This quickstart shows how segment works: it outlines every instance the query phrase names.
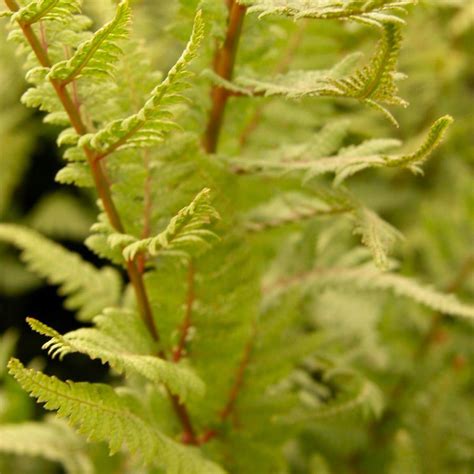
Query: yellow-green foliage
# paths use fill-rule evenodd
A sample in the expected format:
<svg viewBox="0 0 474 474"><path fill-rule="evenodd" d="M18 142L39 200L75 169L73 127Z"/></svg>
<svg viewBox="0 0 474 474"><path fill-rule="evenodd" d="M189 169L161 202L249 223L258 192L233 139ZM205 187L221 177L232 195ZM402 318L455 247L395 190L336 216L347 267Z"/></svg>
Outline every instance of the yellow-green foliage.
<svg viewBox="0 0 474 474"><path fill-rule="evenodd" d="M110 367L109 383L67 382L10 358L9 372L30 395L69 424L39 422L0 426L0 451L39 456L61 463L69 473L117 472L112 464L98 460L101 443L107 445L121 472L155 474L268 474L421 472L462 474L472 465L472 427L467 424L472 377L463 368L472 353L472 284L467 283L472 269L472 163L463 160L466 134L453 126L458 142L445 137L462 99L421 103L407 113L399 57L412 10L421 24L439 13L437 8L412 1L254 0L181 0L176 8L161 2L103 1L103 5L55 0L6 1L8 28L22 55L29 87L21 101L46 113L44 121L62 127L57 140L67 162L56 178L59 182L89 188L98 195L98 215L85 244L106 262L100 269L59 244L20 224L0 223L0 241L18 248L28 268L58 289L65 306L90 325L64 334L36 319L27 318L32 329L49 339L42 346L53 359L81 353ZM465 5L460 1L451 34L460 46ZM432 210L451 193L463 204L454 209ZM110 15L101 28L85 14ZM427 191L419 184L422 164L427 175ZM150 27L149 18L167 25L159 31ZM449 329L453 343L442 346L442 338ZM357 49L373 52L363 61ZM414 47L407 40L405 62ZM147 49L145 39L163 47ZM446 451L438 448L446 436Z"/></svg>

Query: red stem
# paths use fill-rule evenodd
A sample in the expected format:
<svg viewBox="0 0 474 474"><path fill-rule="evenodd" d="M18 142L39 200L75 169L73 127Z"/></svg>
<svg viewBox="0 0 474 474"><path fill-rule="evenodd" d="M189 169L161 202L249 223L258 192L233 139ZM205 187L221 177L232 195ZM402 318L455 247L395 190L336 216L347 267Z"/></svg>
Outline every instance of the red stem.
<svg viewBox="0 0 474 474"><path fill-rule="evenodd" d="M101 165L97 160L94 151L85 146L84 150L98 194L103 204L106 213L112 226L119 232L124 232L124 228L112 198L109 184ZM130 280L134 288L137 299L137 303L141 314L153 338L158 342L159 336L154 320L151 308L142 277L137 267L136 261L131 261L127 263L127 271ZM80 113L65 86L52 78L50 81L69 118L72 126L79 135L83 135L88 132L80 115ZM47 53L30 25L19 22L19 25L36 56L43 67L51 67L51 62ZM14 0L5 0L8 7L13 11L18 11L19 7Z"/></svg>
<svg viewBox="0 0 474 474"><path fill-rule="evenodd" d="M103 204L105 211L112 226L119 232L124 232L124 228L112 198L109 184L103 169L102 164L97 158L95 152L87 147L83 147L87 158L98 194ZM135 291L138 306L141 314L154 340L159 342L159 335L154 321L152 312L142 275L138 269L137 262L134 260L126 262L128 276ZM59 83L54 80L50 80L69 118L71 124L79 135L84 135L87 131L77 108L67 90L65 85ZM176 395L172 394L167 390L175 412L184 428L183 442L197 444L189 415L185 406L181 403ZM18 23L36 56L43 67L51 67L51 62L47 54L30 25ZM13 11L18 11L19 7L15 0L5 0L7 6ZM166 359L165 353L160 352L159 356Z"/></svg>
<svg viewBox="0 0 474 474"><path fill-rule="evenodd" d="M231 80L233 72L238 45L243 22L246 10L245 6L238 4L236 0L229 0L229 19L226 36L222 47L217 50L214 61L214 72L226 80ZM229 96L229 92L221 86L216 85L212 87L211 98L212 104L207 126L203 139L203 144L204 148L207 153L215 153L216 151L224 116L226 104Z"/></svg>
<svg viewBox="0 0 474 474"><path fill-rule="evenodd" d="M220 413L220 418L223 423L231 414L234 410L237 399L243 385L245 372L249 364L256 334L256 328L254 324L252 332L247 343L244 348L241 360L236 372L234 383L230 391L227 403L226 404Z"/></svg>
<svg viewBox="0 0 474 474"><path fill-rule="evenodd" d="M178 362L181 358L185 349L188 334L191 326L192 318L192 309L195 298L194 280L195 276L195 270L193 262L191 261L188 267L188 273L187 280L188 288L186 300L186 306L184 319L180 331L180 336L178 344L173 354L173 361Z"/></svg>

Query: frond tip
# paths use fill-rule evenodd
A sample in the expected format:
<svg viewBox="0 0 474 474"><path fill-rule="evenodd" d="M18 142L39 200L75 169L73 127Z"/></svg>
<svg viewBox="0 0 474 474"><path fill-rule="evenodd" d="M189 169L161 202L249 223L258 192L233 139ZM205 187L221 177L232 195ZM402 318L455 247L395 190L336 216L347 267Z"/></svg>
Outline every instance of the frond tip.
<svg viewBox="0 0 474 474"><path fill-rule="evenodd" d="M442 141L447 130L453 121L452 117L444 116L437 120L430 129L424 141L414 152L407 154L388 154L381 152L399 144L395 141L385 140L374 140L363 143L357 147L342 149L338 155L313 159L309 156L298 160L285 160L283 156L273 160L263 159L236 159L230 161L241 174L254 172L263 173L302 173L304 181L308 181L318 176L331 173L335 175L334 184L339 185L348 178L364 170L372 168L396 168L407 169L416 174L421 173L421 166L429 157Z"/></svg>
<svg viewBox="0 0 474 474"><path fill-rule="evenodd" d="M67 84L82 76L107 77L111 74L111 69L113 65L118 59L122 52L117 43L121 40L126 38L128 34L128 27L131 17L131 9L128 1L122 1L118 7L114 19L100 29L88 40L80 44L76 52L69 60L61 61L53 66L48 76L52 79L60 80L63 84Z"/></svg>
<svg viewBox="0 0 474 474"><path fill-rule="evenodd" d="M220 218L217 212L210 203L210 190L205 187L194 199L189 205L180 210L176 216L172 218L166 229L155 237L139 240L126 246L123 251L124 258L131 261L138 253L145 252L151 256L164 255L174 255L186 258L192 255L194 256L206 250L211 246L212 242L218 239L217 235L206 227L210 225Z"/></svg>
<svg viewBox="0 0 474 474"><path fill-rule="evenodd" d="M396 157L387 158L387 166L394 167L404 167L416 174L422 173L420 165L424 163L434 150L441 144L448 129L455 120L449 115L445 115L437 120L431 127L422 145L413 153Z"/></svg>
<svg viewBox="0 0 474 474"><path fill-rule="evenodd" d="M102 316L95 319L97 328L84 328L61 335L60 333L37 320L32 318L27 318L27 322L34 331L50 338L42 347L53 357L57 356L62 357L71 353L82 353L87 355L92 359L98 359L103 363L107 363L119 373L137 374L156 384L161 383L165 386L174 394L178 396L183 403L191 397L199 397L204 395L205 386L201 379L190 369L150 355L151 351L145 352L147 347L151 346L150 341L145 336L134 344L132 340L126 341L120 340L117 329L112 331L107 326L111 326L120 318L124 320L125 329L137 333L136 326L141 323L137 315L124 313L123 311L113 310Z"/></svg>
<svg viewBox="0 0 474 474"><path fill-rule="evenodd" d="M290 99L299 99L303 97L330 97L356 100L380 111L394 124L398 125L395 119L387 109L381 104L394 105L405 107L409 104L397 95L398 91L397 82L401 75L397 72L397 66L402 37L400 24L392 22L383 24L383 34L370 61L352 72L347 73L348 68L358 59L359 55L355 54L350 55L337 64L332 69L324 70L297 70L267 78L238 76L233 83L217 79L219 85L233 92L245 95L283 96ZM207 74L210 79L216 82L216 76Z"/></svg>
<svg viewBox="0 0 474 474"><path fill-rule="evenodd" d="M73 15L80 12L81 0L35 0L30 2L25 6L21 8L13 15L12 19L24 25L30 25L46 20L61 22L67 22L71 17Z"/></svg>
<svg viewBox="0 0 474 474"><path fill-rule="evenodd" d="M178 126L172 120L173 114L171 109L176 103L186 101L181 92L188 86L187 78L189 77L188 66L196 55L204 34L204 24L200 10L196 15L194 24L190 39L181 56L169 72L166 78L151 93L149 98L139 112L126 118L113 121L94 134L88 134L82 137L80 144L88 146L97 151L102 158L117 150L131 147L138 148L150 147L162 141L165 134Z"/></svg>

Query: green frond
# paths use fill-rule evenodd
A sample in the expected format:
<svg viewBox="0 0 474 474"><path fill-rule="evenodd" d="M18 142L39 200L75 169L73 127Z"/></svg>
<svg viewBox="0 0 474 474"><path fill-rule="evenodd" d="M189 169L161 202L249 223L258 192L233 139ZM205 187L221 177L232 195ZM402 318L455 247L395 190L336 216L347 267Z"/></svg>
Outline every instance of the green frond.
<svg viewBox="0 0 474 474"><path fill-rule="evenodd" d="M380 104L384 104L399 105L405 107L408 105L406 101L397 96L398 90L396 81L399 77L397 74L397 66L402 37L400 24L390 22L383 25L383 36L376 48L374 55L369 63L346 78L337 79L332 83L338 90L336 96L349 97L362 101L383 109Z"/></svg>
<svg viewBox="0 0 474 474"><path fill-rule="evenodd" d="M401 26L392 22L383 24L383 35L377 46L374 54L370 61L365 65L348 74L347 70L359 56L350 55L332 68L328 70L298 70L268 78L237 77L232 84L221 83L220 85L244 95L262 94L266 96L282 96L292 99L299 99L303 97L329 97L354 99L383 111L385 115L390 117L392 122L397 122L381 104L397 105L405 107L409 104L397 96L398 89L395 81L401 77L396 71L401 42Z"/></svg>
<svg viewBox="0 0 474 474"><path fill-rule="evenodd" d="M438 119L431 127L422 145L413 153L396 157L387 158L388 164L387 166L394 167L404 167L409 169L415 174L423 172L420 167L437 147L441 144L448 129L454 121L452 117L447 115Z"/></svg>
<svg viewBox="0 0 474 474"><path fill-rule="evenodd" d="M98 314L106 307L116 305L119 301L121 290L121 279L117 271L110 267L99 269L82 260L80 256L45 238L36 232L20 226L11 224L0 224L0 239L18 247L22 250L22 258L26 263L31 271L46 279L51 285L59 285L59 293L66 297L65 305L69 309L78 311L78 317L83 320L89 320Z"/></svg>
<svg viewBox="0 0 474 474"><path fill-rule="evenodd" d="M403 12L402 7L415 3L414 0L399 1L389 0L374 0L370 1L352 0L343 1L325 0L239 0L241 4L249 5L249 12L254 12L259 13L259 18L273 14L282 15L292 17L295 19L307 18L318 19L346 19L366 22L372 24L380 25L387 21L403 21L398 17L393 14Z"/></svg>
<svg viewBox="0 0 474 474"><path fill-rule="evenodd" d="M379 417L383 407L383 398L380 389L373 383L365 379L360 381L358 388L352 393L347 393L335 400L323 405L319 402L319 406L312 406L311 412L307 408L289 415L281 421L285 423L297 423L306 422L309 420L319 420L341 416L346 416L350 413L360 409L365 414L372 414Z"/></svg>
<svg viewBox="0 0 474 474"><path fill-rule="evenodd" d="M23 24L31 25L40 21L45 21L49 20L61 22L66 22L75 14L80 12L81 0L32 0L25 6L21 8L13 15L12 20L17 21Z"/></svg>
<svg viewBox="0 0 474 474"><path fill-rule="evenodd" d="M54 65L47 76L52 79L60 80L63 84L67 84L76 79L86 76L92 76L96 78L109 77L112 73L114 64L116 63L122 53L119 42L127 38L128 34L128 28L131 18L131 10L128 0L124 0L118 5L114 19L109 22L95 33L92 38L80 44L72 57L68 60L62 61Z"/></svg>
<svg viewBox="0 0 474 474"><path fill-rule="evenodd" d="M354 220L355 222L354 233L360 235L362 243L369 248L373 256L376 265L383 270L389 269L390 265L388 255L396 241L403 238L402 234L396 229L379 217L376 213L369 209L361 207L354 212Z"/></svg>
<svg viewBox="0 0 474 474"><path fill-rule="evenodd" d="M218 213L212 206L210 202L210 190L206 188L199 193L189 205L180 210L176 216L172 218L166 229L155 237L137 241L126 246L123 251L124 259L131 260L138 254L144 252L151 256L164 255L175 255L181 257L188 258L189 256L198 254L208 249L214 241L218 239L217 235L206 227L210 225L220 218ZM122 243L123 239L118 239Z"/></svg>
<svg viewBox="0 0 474 474"><path fill-rule="evenodd" d="M335 174L334 185L339 185L350 176L369 168L405 168L415 173L420 173L420 164L423 164L440 143L453 120L449 115L437 120L431 127L423 144L410 154L374 154L360 155L361 151L367 150L391 148L398 145L398 141L389 141L385 140L371 141L366 145L362 144L360 149L354 148L342 149L339 155L314 159L306 156L302 159L287 161L284 155L272 160L253 159L234 159L229 160L232 166L241 173L250 173L254 172L266 174L271 173L303 173L304 181L308 181L317 176L331 173Z"/></svg>
<svg viewBox="0 0 474 474"><path fill-rule="evenodd" d="M58 422L27 422L15 424L0 424L0 452L22 456L28 456L41 457L62 464L67 474L94 474L94 467L85 450L83 440L79 437L69 428Z"/></svg>
<svg viewBox="0 0 474 474"><path fill-rule="evenodd" d="M56 173L55 179L58 183L72 185L83 188L92 188L94 185L92 176L90 171L90 167L86 163L77 162L73 163L69 163Z"/></svg>
<svg viewBox="0 0 474 474"><path fill-rule="evenodd" d="M139 112L127 118L113 121L96 133L85 135L80 142L81 146L86 144L104 156L116 150L132 147L139 148L152 146L162 141L165 134L170 130L176 128L176 124L171 120L173 116L171 107L185 100L181 93L188 85L187 80L190 74L187 69L189 64L196 55L204 33L204 24L200 10L196 15L192 33L189 41L181 56L169 72L166 78L152 92L148 100Z"/></svg>
<svg viewBox="0 0 474 474"><path fill-rule="evenodd" d="M408 298L428 308L441 313L468 319L474 319L474 306L463 303L453 295L440 292L428 286L420 284L415 280L398 274L382 272L370 266L364 266L356 268L316 269L291 282L290 288L293 284L301 284L305 285L313 282L323 286L348 286L353 289L364 290L380 290L390 292L397 296ZM290 287L276 288L276 291L285 291Z"/></svg>
<svg viewBox="0 0 474 474"><path fill-rule="evenodd" d="M103 363L107 363L119 373L138 374L155 383L160 383L164 385L174 394L178 395L183 403L192 397L204 396L205 388L204 384L193 371L183 366L165 360L156 356L151 356L152 350L146 351L147 347L154 347L149 338L143 335L143 344L133 344L133 340L124 340L123 334L118 335L121 339L113 336L117 333L116 328L113 334L103 328L100 319L95 321L98 328L84 328L62 335L46 325L32 318L28 318L28 322L32 329L41 334L52 338L42 346L53 358L57 356L61 358L70 353L80 353L88 355L92 359L98 359ZM127 313L122 310L109 310L101 318L107 318L109 327L118 319L129 321L131 327L123 327L123 331L131 331L134 325L141 324L138 316L133 313Z"/></svg>
<svg viewBox="0 0 474 474"><path fill-rule="evenodd" d="M175 442L154 428L141 407L131 397L117 393L110 386L102 384L63 382L58 379L24 367L16 358L9 361L9 370L22 387L26 390L49 410L55 410L58 416L65 419L90 441L104 441L108 443L111 454L116 453L125 445L129 451L137 455L147 463L164 467L169 474L223 474L223 470L214 464L202 458L198 453Z"/></svg>
<svg viewBox="0 0 474 474"><path fill-rule="evenodd" d="M300 223L303 221L317 217L336 215L351 211L352 207L347 202L329 203L322 199L301 193L289 192L280 195L262 204L248 212L243 218L243 226L251 232L259 232L295 223Z"/></svg>

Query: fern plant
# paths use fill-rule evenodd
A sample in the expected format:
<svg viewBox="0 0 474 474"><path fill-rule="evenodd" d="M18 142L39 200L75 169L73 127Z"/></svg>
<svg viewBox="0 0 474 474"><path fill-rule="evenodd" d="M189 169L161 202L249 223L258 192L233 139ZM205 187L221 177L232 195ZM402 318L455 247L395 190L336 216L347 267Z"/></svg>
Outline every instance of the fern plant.
<svg viewBox="0 0 474 474"><path fill-rule="evenodd" d="M401 142L354 133L363 103L397 124L388 106L407 106L398 95L398 59L406 9L413 1L183 1L174 13L172 32L190 39L166 74L154 71L150 52L132 32L133 10L128 0L106 3L112 19L95 28L78 1L44 0L5 0L11 40L18 43L31 85L21 101L46 113L44 121L64 128L57 137L67 163L56 177L59 182L89 188L97 194L99 213L85 244L107 263L99 269L67 249L29 229L13 223L0 223L0 240L18 247L28 268L57 287L68 308L90 326L62 334L33 317L28 319L31 328L47 338L43 348L54 358L80 352L107 365L116 377L111 384L65 381L29 367L13 357L7 365L12 376L48 410L52 410L91 443L107 443L112 459L101 464L76 434L58 421L2 427L10 442L0 443L0 450L40 455L63 463L67 472L112 472L117 458L122 472L205 473L348 472L361 461L359 445L333 455L330 437L364 438L360 431L375 432L392 416L391 399L378 387L374 373L390 355L375 335L382 320L400 307L399 318L420 306L468 325L474 317L474 306L398 272L393 250L404 237L344 183L371 169L390 177L406 169L417 175L443 139L453 119L447 114L431 123L421 141L395 153ZM328 68L305 64L305 69L289 68L300 44L326 21L336 30L346 25L380 37L369 60L361 64L360 54L352 54ZM275 49L262 57L262 48L298 33L275 68ZM414 448L410 433L402 427L390 440L398 454ZM317 122L318 101L329 99L326 123ZM293 20L303 21L308 33L296 31ZM266 118L265 107L285 112ZM380 472L376 463L363 472ZM335 175L331 186L325 175ZM268 136L259 139L258 128Z"/></svg>

